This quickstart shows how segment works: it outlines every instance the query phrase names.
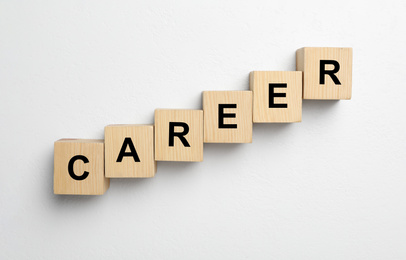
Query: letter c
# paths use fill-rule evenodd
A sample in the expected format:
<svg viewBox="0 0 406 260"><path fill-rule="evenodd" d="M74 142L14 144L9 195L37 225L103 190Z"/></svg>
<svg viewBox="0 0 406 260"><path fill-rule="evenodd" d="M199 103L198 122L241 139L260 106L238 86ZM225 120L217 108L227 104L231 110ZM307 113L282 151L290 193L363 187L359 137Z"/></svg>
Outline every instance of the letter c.
<svg viewBox="0 0 406 260"><path fill-rule="evenodd" d="M82 175L80 176L76 175L73 170L73 167L76 160L82 160L85 164L90 162L89 161L86 156L81 155L77 155L73 157L72 157L69 162L68 167L68 171L70 176L74 179L80 181L85 179L88 177L89 173L88 171L84 171Z"/></svg>

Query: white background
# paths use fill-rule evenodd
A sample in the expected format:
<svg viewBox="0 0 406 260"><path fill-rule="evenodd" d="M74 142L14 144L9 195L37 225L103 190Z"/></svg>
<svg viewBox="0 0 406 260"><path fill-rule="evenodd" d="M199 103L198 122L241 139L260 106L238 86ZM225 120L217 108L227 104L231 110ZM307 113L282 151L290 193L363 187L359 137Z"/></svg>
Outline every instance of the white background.
<svg viewBox="0 0 406 260"><path fill-rule="evenodd" d="M406 105L406 35L406 5L404 1L296 1L204 1L0 1L0 259L109 259L114 258L143 259L406 259ZM201 108L201 92L205 90L248 90L248 73L253 70L295 70L295 51L303 46L354 47L352 101L303 101L303 123L287 124L254 124L253 144L205 144L203 163L159 163L155 179L111 180L111 187L104 196L58 196L53 194L53 143L60 138L103 138L104 126L115 123L153 124L154 108Z"/></svg>

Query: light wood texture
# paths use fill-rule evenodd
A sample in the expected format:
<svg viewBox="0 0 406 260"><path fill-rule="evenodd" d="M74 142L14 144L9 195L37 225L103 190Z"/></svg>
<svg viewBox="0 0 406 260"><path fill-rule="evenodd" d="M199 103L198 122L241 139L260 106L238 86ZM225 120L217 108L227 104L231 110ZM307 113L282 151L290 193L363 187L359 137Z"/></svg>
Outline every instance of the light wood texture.
<svg viewBox="0 0 406 260"><path fill-rule="evenodd" d="M303 99L318 99L320 100L325 99L330 100L351 99L352 89L352 65L353 53L352 48L338 48L316 47L306 47L296 51L296 70L304 72L303 85ZM335 84L330 76L326 75L324 76L325 80L324 84L320 84L320 60L334 60L338 62L340 66L339 72L335 73L341 84L342 85ZM331 70L335 67L332 65L325 65L326 70Z"/></svg>
<svg viewBox="0 0 406 260"><path fill-rule="evenodd" d="M145 178L154 177L157 169L157 164L154 158L154 125L110 125L105 127L105 173L107 178ZM126 138L130 140L136 153L136 156L131 156L131 151L130 144L123 144ZM123 145L124 145L126 153L129 153L129 156L123 156L119 162L117 160L122 149Z"/></svg>
<svg viewBox="0 0 406 260"><path fill-rule="evenodd" d="M278 123L301 122L302 114L302 72L296 71L254 71L250 73L250 88L253 93L253 123ZM273 102L276 104L287 104L287 108L274 107L270 107L269 84L272 83L285 83L287 88L273 88L275 93L285 93L285 97L273 97Z"/></svg>
<svg viewBox="0 0 406 260"><path fill-rule="evenodd" d="M203 161L203 110L177 110L155 109L155 160L160 161ZM185 147L178 136L171 139L174 141L173 146L169 146L169 122L182 122L187 124L189 128L189 132L184 137L191 147ZM175 127L175 132L181 132L185 129L182 127Z"/></svg>
<svg viewBox="0 0 406 260"><path fill-rule="evenodd" d="M87 195L99 195L104 194L109 187L110 181L104 174L104 140L62 139L55 142L54 147L54 194ZM85 163L81 160L76 160L73 165L73 171L75 175L82 176L86 170L89 174L84 180L76 180L71 177L68 170L68 165L71 158L78 155L83 155L88 159L88 163Z"/></svg>
<svg viewBox="0 0 406 260"><path fill-rule="evenodd" d="M253 127L252 116L252 91L203 91L203 98L204 124L204 142L209 143L252 143L252 131ZM234 114L234 118L224 117L221 121L226 125L234 125L238 128L219 128L219 104L235 104L237 108L226 108L220 109L222 114Z"/></svg>

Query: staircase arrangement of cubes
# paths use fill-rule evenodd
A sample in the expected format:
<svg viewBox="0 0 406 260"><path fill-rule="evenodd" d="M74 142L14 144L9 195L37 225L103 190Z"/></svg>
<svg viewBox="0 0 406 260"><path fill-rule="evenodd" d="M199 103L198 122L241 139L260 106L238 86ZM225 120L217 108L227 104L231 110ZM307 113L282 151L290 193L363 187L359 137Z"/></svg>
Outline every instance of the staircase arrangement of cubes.
<svg viewBox="0 0 406 260"><path fill-rule="evenodd" d="M306 47L296 51L296 71L251 71L250 76L249 91L203 91L203 110L169 109L156 109L154 125L109 125L105 127L105 140L61 139L54 143L54 194L89 195L103 195L110 186L110 178L153 178L157 170L157 161L203 162L203 143L251 143L253 123L285 123L302 122L302 99L331 100L351 99L352 87L352 48Z"/></svg>

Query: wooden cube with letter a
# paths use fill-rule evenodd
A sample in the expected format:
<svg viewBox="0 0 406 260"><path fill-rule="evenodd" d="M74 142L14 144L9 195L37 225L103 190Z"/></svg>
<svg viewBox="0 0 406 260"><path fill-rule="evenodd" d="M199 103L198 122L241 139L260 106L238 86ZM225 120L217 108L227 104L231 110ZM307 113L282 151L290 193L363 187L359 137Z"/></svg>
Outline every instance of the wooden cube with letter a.
<svg viewBox="0 0 406 260"><path fill-rule="evenodd" d="M296 55L296 69L299 71L303 71L303 99L324 99L328 100L351 99L352 87L352 48L333 48L308 47L297 50Z"/></svg>
<svg viewBox="0 0 406 260"><path fill-rule="evenodd" d="M155 109L155 160L160 161L203 161L203 110L183 110Z"/></svg>
<svg viewBox="0 0 406 260"><path fill-rule="evenodd" d="M250 73L250 88L253 93L253 123L278 123L301 122L302 114L302 72L296 71L254 71Z"/></svg>
<svg viewBox="0 0 406 260"><path fill-rule="evenodd" d="M109 187L110 183L109 179L105 177L104 170L104 140L62 139L55 142L54 147L54 194L61 194L84 195L99 195L104 194Z"/></svg>
<svg viewBox="0 0 406 260"><path fill-rule="evenodd" d="M252 91L203 91L203 98L204 124L204 142L209 143L252 143L252 129L253 125L252 118Z"/></svg>
<svg viewBox="0 0 406 260"><path fill-rule="evenodd" d="M157 167L154 157L154 125L110 125L105 127L105 163L106 177L111 178L145 178L154 177Z"/></svg>

